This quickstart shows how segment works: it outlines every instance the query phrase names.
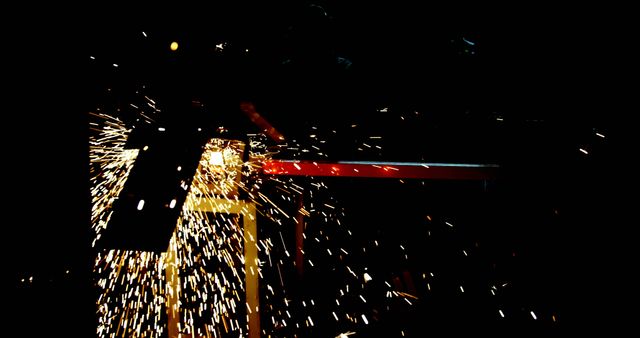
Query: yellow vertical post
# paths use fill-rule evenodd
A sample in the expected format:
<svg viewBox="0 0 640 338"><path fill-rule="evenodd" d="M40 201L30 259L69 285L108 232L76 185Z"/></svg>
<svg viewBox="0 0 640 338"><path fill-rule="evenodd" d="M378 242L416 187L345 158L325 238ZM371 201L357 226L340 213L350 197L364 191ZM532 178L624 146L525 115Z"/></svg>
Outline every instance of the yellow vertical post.
<svg viewBox="0 0 640 338"><path fill-rule="evenodd" d="M249 330L248 335L249 338L260 338L260 333L259 293L259 287L258 245L256 214L255 204L246 202L243 214L245 266L246 300L248 311Z"/></svg>
<svg viewBox="0 0 640 338"><path fill-rule="evenodd" d="M165 268L166 280L166 290L167 322L168 338L179 338L179 333L178 326L179 320L178 295L179 281L176 236L176 232L173 233L165 258L166 270Z"/></svg>

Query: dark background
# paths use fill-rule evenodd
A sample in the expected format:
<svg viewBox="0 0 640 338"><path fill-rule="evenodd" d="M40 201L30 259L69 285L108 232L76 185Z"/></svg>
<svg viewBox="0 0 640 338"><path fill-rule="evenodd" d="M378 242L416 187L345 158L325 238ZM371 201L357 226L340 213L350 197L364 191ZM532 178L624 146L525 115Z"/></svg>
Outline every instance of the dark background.
<svg viewBox="0 0 640 338"><path fill-rule="evenodd" d="M235 100L250 99L286 134L295 136L299 126L361 121L373 131L387 130L391 158L428 161L499 162L508 172L501 187L522 201L507 211L523 221L501 234L529 255L519 269L525 272L523 291L544 287L555 296L550 302L564 315L563 327L570 330L619 329L626 321L625 310L617 305L627 299L627 276L633 266L629 261L630 225L623 216L627 210L619 191L627 184L623 146L627 141L624 125L632 122L627 105L633 82L630 63L633 41L629 11L623 8L530 6L516 8L455 5L445 8L384 2L380 4L344 4L330 1L325 7L333 18L333 45L338 54L353 62L354 84L344 97L330 99L355 101L354 106L363 108L343 120L329 111L314 112L312 103L295 116L277 112L278 99L264 99L281 83L269 74L280 74L280 62L289 57L287 31L301 15L301 6L283 2L273 4L186 8L163 14L142 11L135 15L125 7L103 5L71 14L59 8L46 15L27 14L24 20L8 25L4 51L3 142L9 154L3 165L8 203L5 207L6 242L12 314L23 333L71 333L89 337L94 331L94 297L90 281L87 113L105 99L104 87L120 88L123 93L143 82L152 85L155 97L163 97L170 112L189 105L194 96L224 112L232 111ZM405 128L371 112L388 104L426 112L424 121ZM256 56L209 62L212 40L248 47ZM179 55L171 54L166 46L174 39L182 43ZM420 149L416 155L400 145L403 139ZM310 77L301 81L312 88L326 86ZM243 119L219 117L229 125L243 125ZM557 210L557 220L532 221ZM34 283L26 287L19 280L34 276ZM504 124L496 126L495 116L504 117ZM310 95L309 100L322 101L326 97ZM594 136L595 130L606 135L604 140ZM143 29L153 38L143 41ZM95 55L99 64L92 64L89 55ZM181 116L167 116L168 121L180 120ZM462 38L475 42L473 50ZM581 153L578 148L589 149L588 157ZM338 159L351 155L336 151ZM207 75L221 80L212 83Z"/></svg>

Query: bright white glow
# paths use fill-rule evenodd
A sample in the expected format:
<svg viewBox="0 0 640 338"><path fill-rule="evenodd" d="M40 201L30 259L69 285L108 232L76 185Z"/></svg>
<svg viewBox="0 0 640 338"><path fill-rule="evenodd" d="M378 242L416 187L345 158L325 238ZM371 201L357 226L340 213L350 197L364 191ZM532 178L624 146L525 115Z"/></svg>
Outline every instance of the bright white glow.
<svg viewBox="0 0 640 338"><path fill-rule="evenodd" d="M502 318L504 318L505 317L503 312L501 311L503 310L499 310L499 313Z"/></svg>
<svg viewBox="0 0 640 338"><path fill-rule="evenodd" d="M181 171L182 167L181 169L181 166L178 166L177 169L177 171Z"/></svg>
<svg viewBox="0 0 640 338"><path fill-rule="evenodd" d="M369 274L365 272L364 275L364 279L365 283L372 280L372 278Z"/></svg>
<svg viewBox="0 0 640 338"><path fill-rule="evenodd" d="M147 37L147 35L143 30L142 32L143 36L146 37Z"/></svg>
<svg viewBox="0 0 640 338"><path fill-rule="evenodd" d="M117 66L119 65L114 63L113 66L115 67L119 67Z"/></svg>
<svg viewBox="0 0 640 338"><path fill-rule="evenodd" d="M224 160L223 153L221 152L212 152L209 160L209 164L214 165L224 166Z"/></svg>
<svg viewBox="0 0 640 338"><path fill-rule="evenodd" d="M532 311L530 311L530 313L534 320L537 320L537 318L534 312Z"/></svg>
<svg viewBox="0 0 640 338"><path fill-rule="evenodd" d="M145 151L149 149L149 147L145 145L143 148L143 151Z"/></svg>
<svg viewBox="0 0 640 338"><path fill-rule="evenodd" d="M172 210L175 206L176 204L176 199L172 199L169 206Z"/></svg>
<svg viewBox="0 0 640 338"><path fill-rule="evenodd" d="M366 325L367 324L368 326L368 321L365 315L363 314L362 313L362 318Z"/></svg>
<svg viewBox="0 0 640 338"><path fill-rule="evenodd" d="M464 290L462 286L460 286L460 289L463 294L464 292Z"/></svg>
<svg viewBox="0 0 640 338"><path fill-rule="evenodd" d="M145 204L144 200L140 200L137 206L137 210L142 210L144 206L144 202Z"/></svg>
<svg viewBox="0 0 640 338"><path fill-rule="evenodd" d="M598 133L596 133L596 135L602 138L605 138L605 135Z"/></svg>
<svg viewBox="0 0 640 338"><path fill-rule="evenodd" d="M159 131L165 131L167 130L163 127L159 127L158 130Z"/></svg>
<svg viewBox="0 0 640 338"><path fill-rule="evenodd" d="M579 149L582 153L587 154L589 153L585 150L581 148Z"/></svg>

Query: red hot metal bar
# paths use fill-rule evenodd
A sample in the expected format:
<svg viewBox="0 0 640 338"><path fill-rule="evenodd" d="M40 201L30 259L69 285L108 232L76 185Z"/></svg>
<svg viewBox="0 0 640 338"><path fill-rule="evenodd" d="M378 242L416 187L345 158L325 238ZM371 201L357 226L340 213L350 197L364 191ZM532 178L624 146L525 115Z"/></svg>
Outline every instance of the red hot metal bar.
<svg viewBox="0 0 640 338"><path fill-rule="evenodd" d="M307 161L277 160L265 161L262 168L264 174L273 175L296 176L320 176L353 177L388 178L413 179L442 179L465 180L488 180L496 178L499 166L492 164L469 164L435 163L391 162L345 161L330 163Z"/></svg>

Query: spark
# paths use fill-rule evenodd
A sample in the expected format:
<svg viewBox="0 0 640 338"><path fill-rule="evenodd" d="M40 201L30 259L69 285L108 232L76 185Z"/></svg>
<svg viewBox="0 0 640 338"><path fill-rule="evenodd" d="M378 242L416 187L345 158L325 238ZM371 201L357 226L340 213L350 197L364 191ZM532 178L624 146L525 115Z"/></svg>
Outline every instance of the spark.
<svg viewBox="0 0 640 338"><path fill-rule="evenodd" d="M533 319L536 320L537 320L537 317L533 311L530 311L530 313Z"/></svg>
<svg viewBox="0 0 640 338"><path fill-rule="evenodd" d="M503 311L499 309L498 311L501 317L504 318L505 316L503 312L501 312Z"/></svg>
<svg viewBox="0 0 640 338"><path fill-rule="evenodd" d="M588 151L584 149L580 148L579 149L580 151L585 154L588 155Z"/></svg>
<svg viewBox="0 0 640 338"><path fill-rule="evenodd" d="M173 209L175 207L176 203L176 199L172 199L170 203L169 208Z"/></svg>
<svg viewBox="0 0 640 338"><path fill-rule="evenodd" d="M144 206L145 203L144 200L140 200L137 205L137 210L142 210Z"/></svg>
<svg viewBox="0 0 640 338"><path fill-rule="evenodd" d="M606 136L600 133L596 132L595 134L600 137L602 138L606 138L604 137Z"/></svg>

